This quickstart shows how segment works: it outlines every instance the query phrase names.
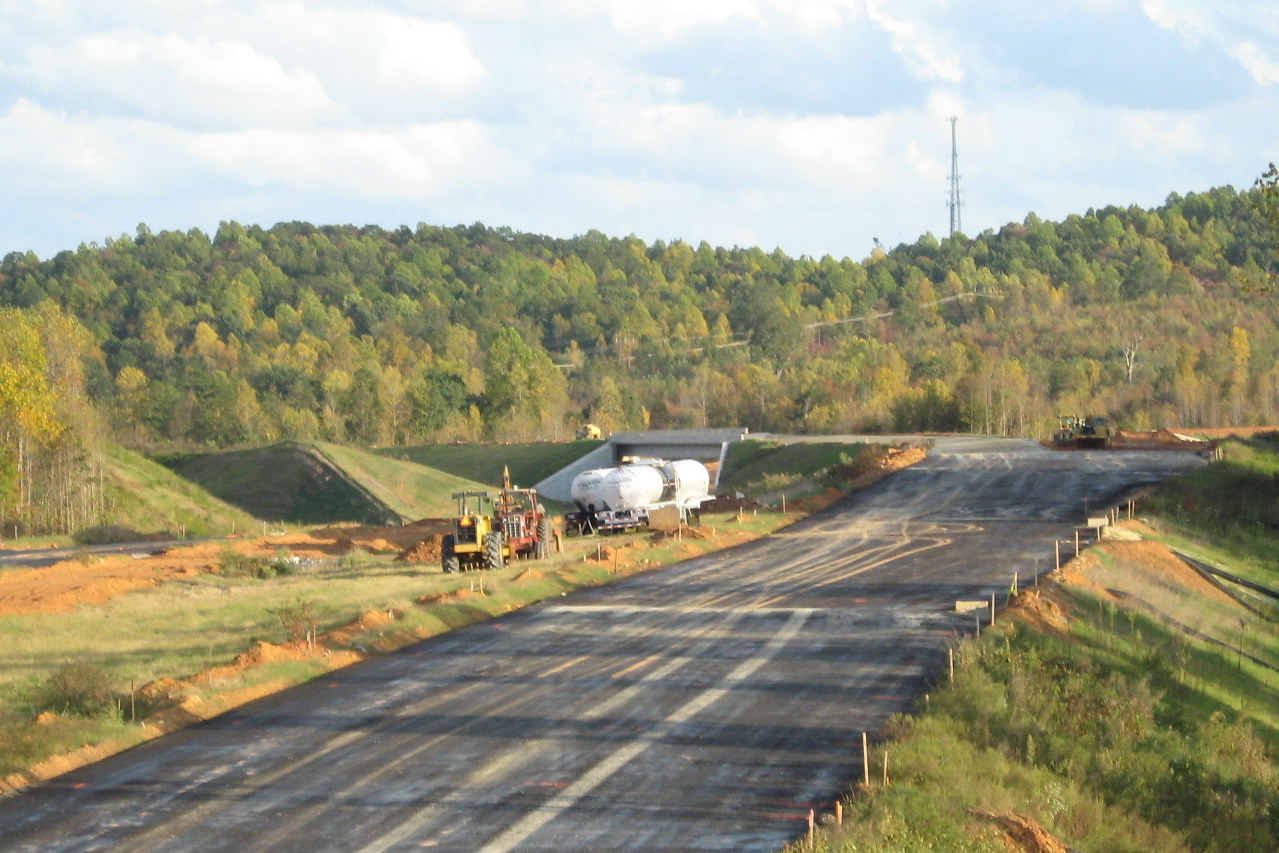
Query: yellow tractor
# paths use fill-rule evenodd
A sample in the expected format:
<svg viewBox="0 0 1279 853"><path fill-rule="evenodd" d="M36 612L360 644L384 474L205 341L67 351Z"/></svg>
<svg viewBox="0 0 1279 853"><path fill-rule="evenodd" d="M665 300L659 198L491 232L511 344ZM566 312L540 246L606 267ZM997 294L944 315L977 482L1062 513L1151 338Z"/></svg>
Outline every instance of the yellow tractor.
<svg viewBox="0 0 1279 853"><path fill-rule="evenodd" d="M444 536L441 545L442 568L445 573L455 573L461 570L489 567L486 546L493 538L493 499L487 491L464 491L451 495L458 507L453 521L454 532Z"/></svg>

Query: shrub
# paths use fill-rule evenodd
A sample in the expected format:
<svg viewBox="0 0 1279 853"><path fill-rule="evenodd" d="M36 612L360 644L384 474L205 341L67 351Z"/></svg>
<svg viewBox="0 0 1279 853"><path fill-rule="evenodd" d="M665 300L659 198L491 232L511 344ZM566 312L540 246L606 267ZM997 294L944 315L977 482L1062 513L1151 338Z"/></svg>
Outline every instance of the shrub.
<svg viewBox="0 0 1279 853"><path fill-rule="evenodd" d="M279 621L281 625L289 634L292 641L300 644L304 639L309 642L314 640L318 619L317 600L298 598L293 603L284 605L272 611Z"/></svg>
<svg viewBox="0 0 1279 853"><path fill-rule="evenodd" d="M145 539L144 535L132 528L121 525L98 525L98 526L83 529L74 533L73 540L77 545L86 546L137 542Z"/></svg>
<svg viewBox="0 0 1279 853"><path fill-rule="evenodd" d="M122 696L117 689L113 678L98 665L81 662L60 665L36 691L33 704L35 712L52 711L60 714L90 717L110 713L119 714Z"/></svg>
<svg viewBox="0 0 1279 853"><path fill-rule="evenodd" d="M226 577L252 577L260 579L267 579L275 576L293 574L296 570L296 563L286 550L280 549L271 557L257 557L241 553L232 548L228 547L223 549L220 560L221 574Z"/></svg>

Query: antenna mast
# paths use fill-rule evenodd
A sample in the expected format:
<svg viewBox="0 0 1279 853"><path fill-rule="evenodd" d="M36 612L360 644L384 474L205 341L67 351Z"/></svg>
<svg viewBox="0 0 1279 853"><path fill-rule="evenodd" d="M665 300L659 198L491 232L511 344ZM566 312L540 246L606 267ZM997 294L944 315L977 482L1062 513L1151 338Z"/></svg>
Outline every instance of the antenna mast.
<svg viewBox="0 0 1279 853"><path fill-rule="evenodd" d="M950 116L949 120L951 127L952 150L951 155L951 171L949 177L949 203L950 235L953 236L962 230L961 211L958 164L956 126L959 116Z"/></svg>

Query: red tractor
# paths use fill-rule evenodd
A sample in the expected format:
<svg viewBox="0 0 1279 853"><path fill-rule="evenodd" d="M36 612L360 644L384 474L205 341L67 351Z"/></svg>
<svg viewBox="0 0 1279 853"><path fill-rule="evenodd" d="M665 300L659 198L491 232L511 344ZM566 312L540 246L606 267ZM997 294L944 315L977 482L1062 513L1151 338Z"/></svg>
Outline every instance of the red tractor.
<svg viewBox="0 0 1279 853"><path fill-rule="evenodd" d="M494 506L494 529L501 532L503 562L518 555L530 555L539 560L550 555L553 530L551 518L547 515L535 489L513 487L510 483L509 472L504 471L504 482Z"/></svg>

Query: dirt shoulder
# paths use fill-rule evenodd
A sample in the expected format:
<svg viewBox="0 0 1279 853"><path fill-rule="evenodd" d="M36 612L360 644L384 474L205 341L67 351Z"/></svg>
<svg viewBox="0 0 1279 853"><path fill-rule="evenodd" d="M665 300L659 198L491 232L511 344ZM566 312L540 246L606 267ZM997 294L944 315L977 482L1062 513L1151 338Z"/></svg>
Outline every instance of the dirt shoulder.
<svg viewBox="0 0 1279 853"><path fill-rule="evenodd" d="M1051 582L1037 590L1026 590L1009 602L1008 615L1039 631L1064 636L1069 633L1071 602L1053 588L1079 589L1118 608L1146 613L1183 631L1187 631L1223 645L1234 643L1240 618L1248 619L1251 615L1241 603L1201 575L1161 542L1138 537L1151 531L1137 520L1119 524L1120 529L1134 535L1134 541L1103 541L1075 557L1047 576ZM1232 630L1222 631L1223 624Z"/></svg>
<svg viewBox="0 0 1279 853"><path fill-rule="evenodd" d="M208 572L218 572L228 552L251 558L270 558L284 553L299 560L333 559L357 551L392 556L447 528L444 520L425 520L410 525L387 527L355 526L332 526L301 533L280 534L250 539L238 539L160 550L144 556L89 557L59 562L46 567L13 569L0 573L0 616L30 613L64 613L85 605L100 604L125 593Z"/></svg>

